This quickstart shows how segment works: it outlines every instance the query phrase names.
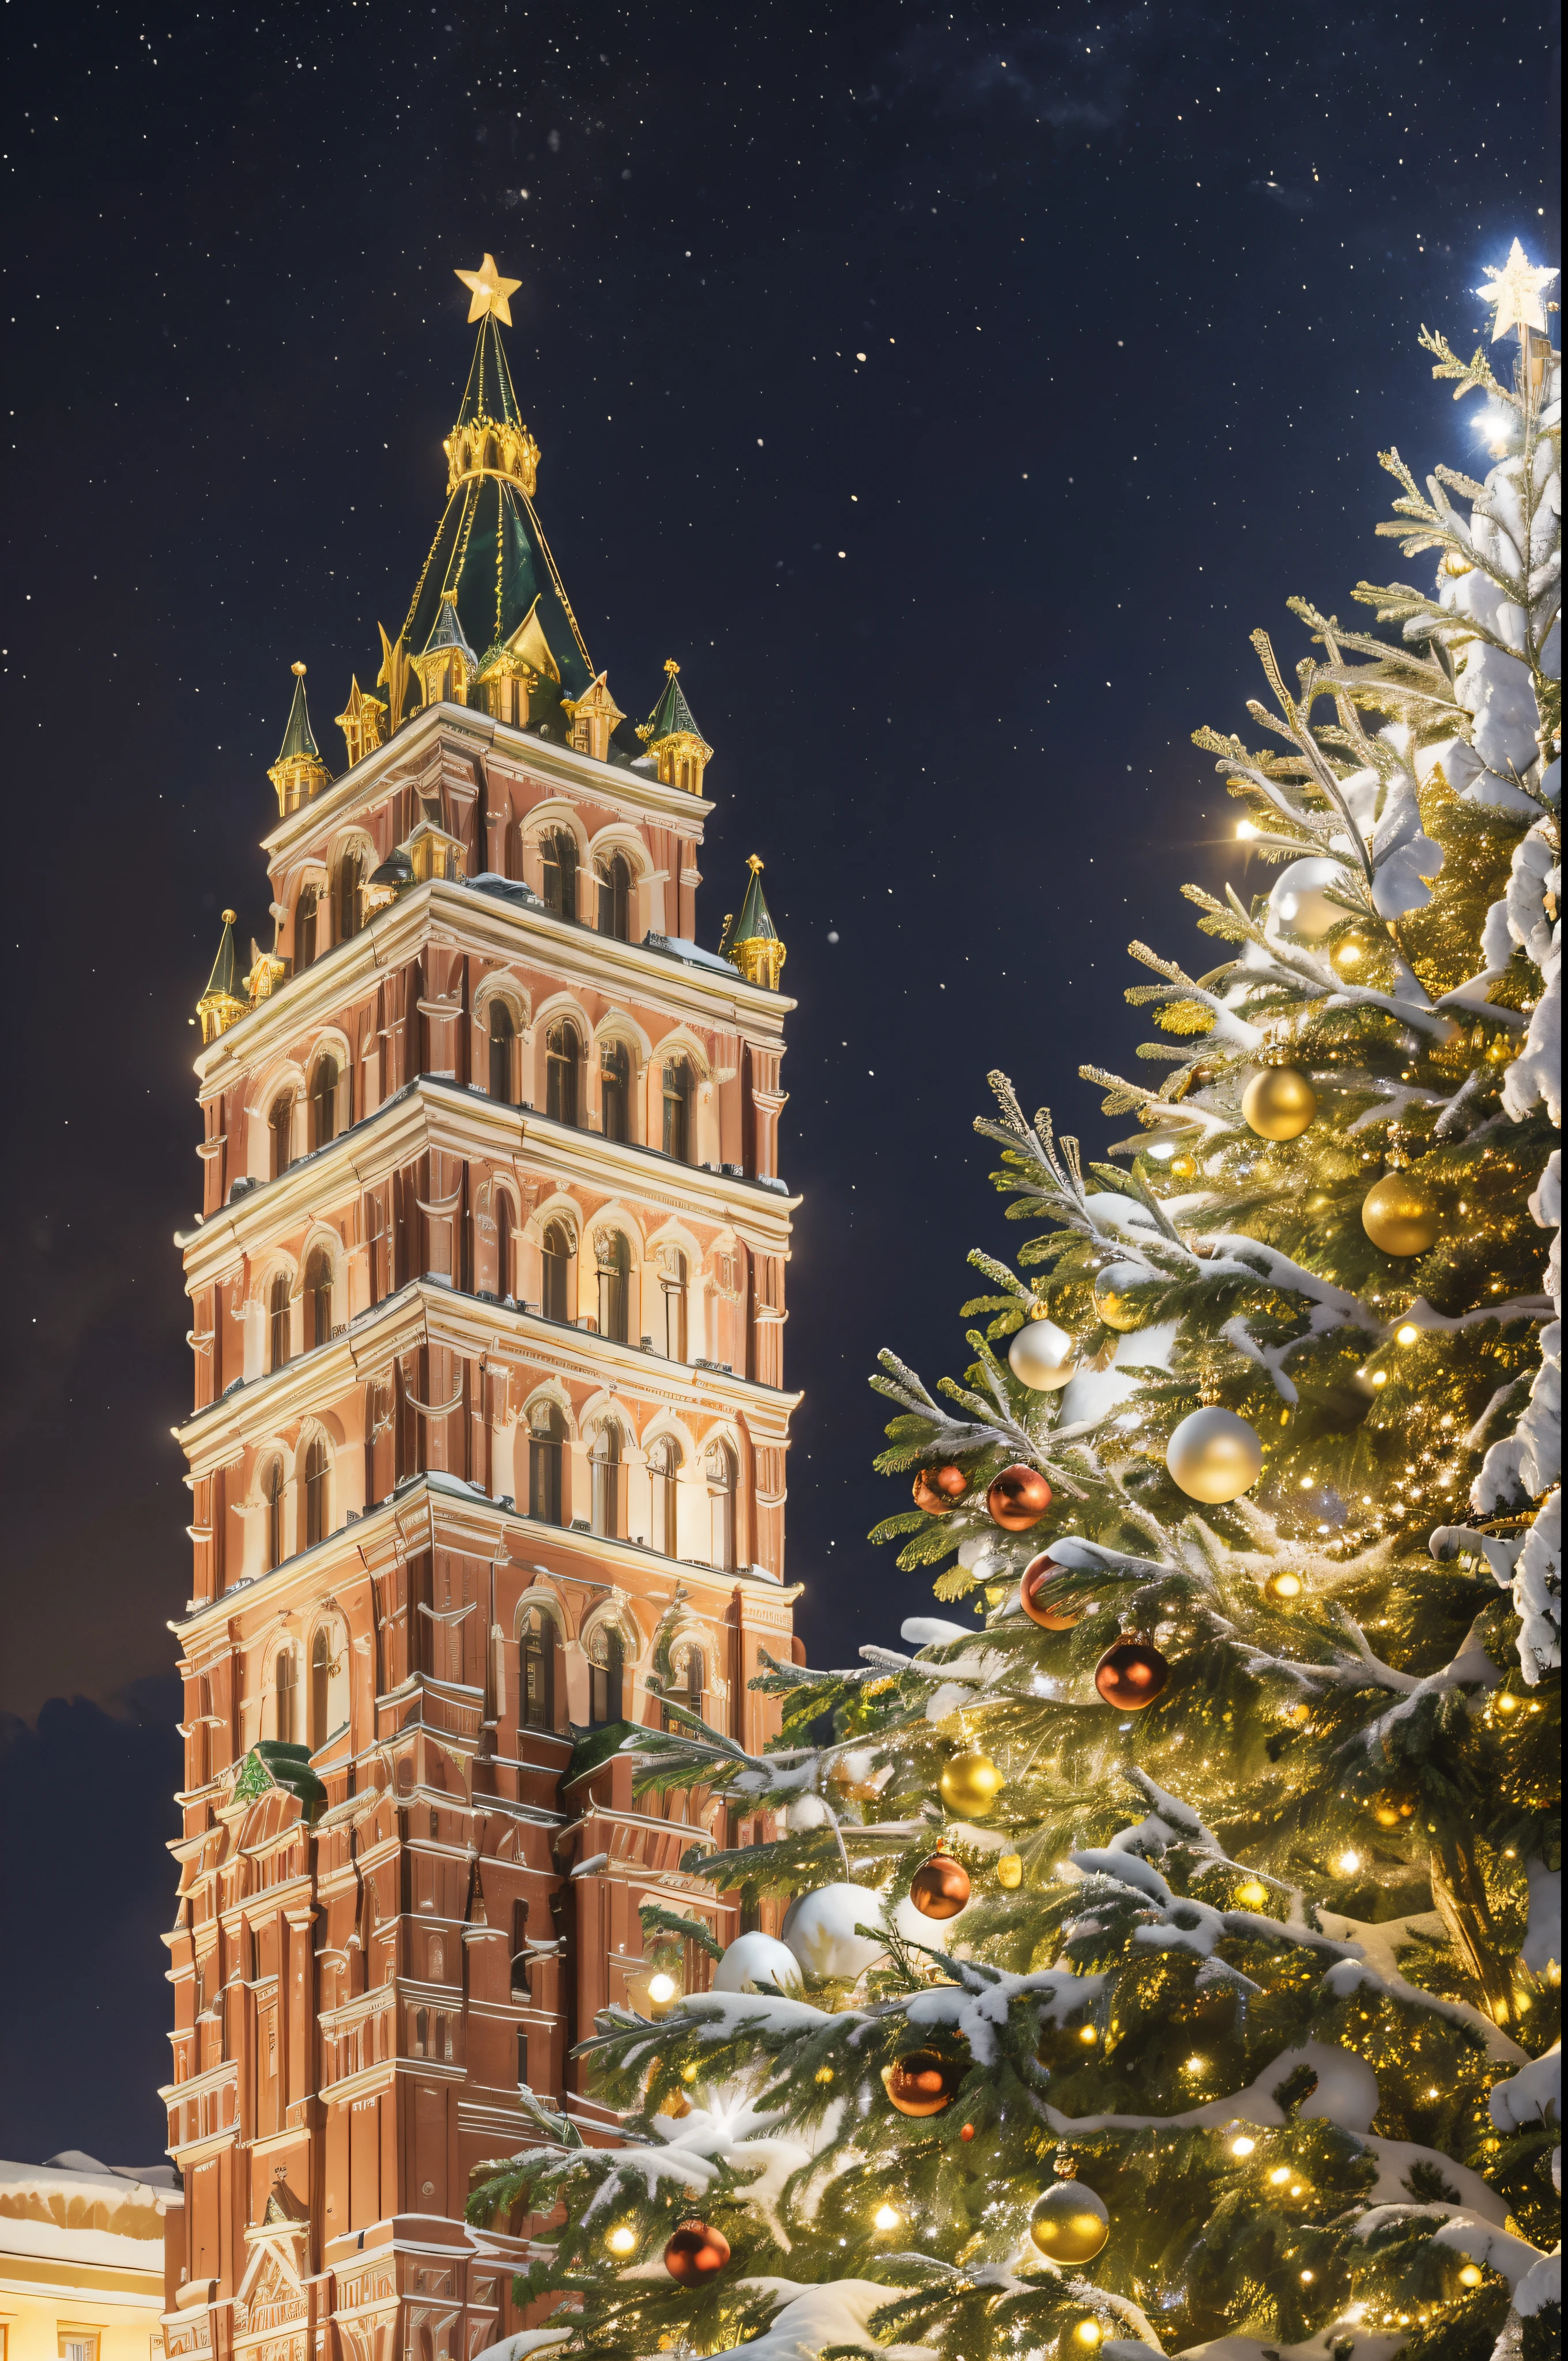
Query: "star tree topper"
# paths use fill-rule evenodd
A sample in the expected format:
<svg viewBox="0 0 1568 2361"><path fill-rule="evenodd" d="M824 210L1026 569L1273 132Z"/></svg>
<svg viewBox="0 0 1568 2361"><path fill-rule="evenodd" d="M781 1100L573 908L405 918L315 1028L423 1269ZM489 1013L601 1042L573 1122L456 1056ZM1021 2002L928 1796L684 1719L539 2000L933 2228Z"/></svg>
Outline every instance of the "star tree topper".
<svg viewBox="0 0 1568 2361"><path fill-rule="evenodd" d="M1512 327L1546 333L1546 322L1541 299L1544 289L1559 275L1556 267L1531 267L1516 236L1505 266L1485 266L1489 283L1473 291L1497 307L1492 340L1497 341Z"/></svg>
<svg viewBox="0 0 1568 2361"><path fill-rule="evenodd" d="M469 324L478 321L491 312L507 326L512 325L509 297L522 284L521 279L510 279L499 274L494 257L487 252L477 271L456 269L455 273L470 291Z"/></svg>

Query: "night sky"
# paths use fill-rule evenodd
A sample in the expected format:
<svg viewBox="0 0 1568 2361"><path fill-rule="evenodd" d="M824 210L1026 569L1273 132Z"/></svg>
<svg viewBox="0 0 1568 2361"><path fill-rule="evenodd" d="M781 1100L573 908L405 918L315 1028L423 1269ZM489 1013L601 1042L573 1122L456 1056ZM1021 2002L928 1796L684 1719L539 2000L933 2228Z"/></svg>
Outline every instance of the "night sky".
<svg viewBox="0 0 1568 2361"><path fill-rule="evenodd" d="M346 5L130 10L71 1L8 14L6 400L11 420L4 677L11 910L4 1407L6 1554L0 1708L0 2154L30 2159L70 2145L133 2164L160 2155L178 1697L167 1625L190 1587L182 1459L168 1431L191 1402L186 1302L171 1235L199 1202L189 1018L229 902L266 937L262 835L295 657L305 659L323 754L344 763L333 717L404 611L444 500L443 455L474 343L455 270L489 252L521 282L508 346L523 412L543 446L538 506L596 662L636 718L673 655L715 756L700 934L711 947L755 851L789 955L783 1172L803 1193L785 1372L805 1391L791 1461L789 1565L814 1660L839 1660L929 1601L863 1534L903 1499L870 1470L882 1420L865 1378L885 1342L934 1378L960 1362L966 1249L1011 1244L971 1126L995 1065L1098 1153L1113 1136L1079 1063L1125 1064L1140 1028L1121 998L1132 934L1212 965L1178 885L1247 881L1197 724L1245 728L1256 624L1299 655L1292 592L1346 615L1354 581L1410 571L1372 532L1391 494L1376 449L1468 466L1475 440L1414 345L1423 320L1468 350L1488 315L1471 291L1517 233L1536 259L1557 260L1557 17L1538 8L1161 5L946 12L880 0L767 8Z"/></svg>

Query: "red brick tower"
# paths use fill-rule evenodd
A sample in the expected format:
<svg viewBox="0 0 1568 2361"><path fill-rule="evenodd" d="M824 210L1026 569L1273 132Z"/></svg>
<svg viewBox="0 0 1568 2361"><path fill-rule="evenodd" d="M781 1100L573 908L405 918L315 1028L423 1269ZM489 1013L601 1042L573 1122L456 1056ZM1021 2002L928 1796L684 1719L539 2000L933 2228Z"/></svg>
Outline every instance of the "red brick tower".
<svg viewBox="0 0 1568 2361"><path fill-rule="evenodd" d="M792 1589L784 1587L784 1281L794 1202L775 1172L784 957L754 873L725 957L696 947L696 897L710 756L672 664L650 720L633 732L590 658L532 506L540 450L519 413L498 329L509 290L488 260L471 284L479 340L449 457L448 503L402 630L384 642L378 697L353 686L341 718L350 767L333 781L313 736L302 664L274 782L280 816L266 842L276 940L241 972L230 917L199 1016L203 1213L180 1239L191 1301L196 1409L184 1427L195 1573L180 1637L187 1708L168 2141L188 2192L169 2268L168 2352L289 2361L463 2361L510 2326L509 2281L526 2244L463 2227L470 2169L528 2137L520 2084L602 2128L569 2052L606 2002L639 1996L643 1900L686 1911L728 1941L740 1911L683 1870L683 1859L739 1837L700 1793L636 1806L618 1725L657 1722L662 1686L752 1746L773 1726L749 1686L762 1653L790 1657Z"/></svg>

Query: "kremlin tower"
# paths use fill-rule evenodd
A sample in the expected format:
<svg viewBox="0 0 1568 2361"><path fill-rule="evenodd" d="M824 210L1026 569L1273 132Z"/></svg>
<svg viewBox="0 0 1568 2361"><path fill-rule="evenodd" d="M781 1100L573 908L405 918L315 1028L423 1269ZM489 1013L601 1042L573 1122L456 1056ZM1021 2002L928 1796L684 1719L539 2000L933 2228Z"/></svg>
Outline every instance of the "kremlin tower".
<svg viewBox="0 0 1568 2361"><path fill-rule="evenodd" d="M533 505L541 449L520 413L499 333L510 289L488 257L467 283L478 343L447 456L447 503L401 626L338 716L348 767L332 777L296 664L266 850L276 939L242 960L230 914L199 1009L203 1213L182 1235L196 1405L184 1426L194 1576L179 1637L186 1702L168 2126L187 2202L169 2216L168 2355L278 2361L465 2361L516 2325L510 2282L532 2254L528 2223L473 2230L462 2219L472 2169L533 2138L531 2093L596 2138L613 2119L585 2093L573 2049L608 2003L649 2005L641 1909L689 1917L688 1982L742 1928L741 1905L690 1873L693 1861L754 1833L700 1791L635 1800L623 1738L679 1705L752 1751L776 1725L751 1681L794 1648L784 1566L785 1268L795 1202L777 1173L784 956L755 862L718 953L699 947L696 903L710 748L671 662L645 723L633 729L593 660Z"/></svg>

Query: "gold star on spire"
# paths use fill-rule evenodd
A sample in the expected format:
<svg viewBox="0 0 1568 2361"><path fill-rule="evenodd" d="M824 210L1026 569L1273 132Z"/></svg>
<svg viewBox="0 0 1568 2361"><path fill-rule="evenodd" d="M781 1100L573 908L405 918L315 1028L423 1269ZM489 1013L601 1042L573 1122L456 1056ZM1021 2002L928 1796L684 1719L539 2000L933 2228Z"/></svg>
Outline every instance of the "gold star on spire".
<svg viewBox="0 0 1568 2361"><path fill-rule="evenodd" d="M1559 274L1556 267L1531 267L1516 236L1507 261L1502 267L1485 265L1489 283L1473 291L1497 307L1492 339L1496 341L1514 326L1545 334L1547 324L1541 300L1542 291Z"/></svg>
<svg viewBox="0 0 1568 2361"><path fill-rule="evenodd" d="M499 273L494 257L487 252L477 271L456 269L455 273L470 291L469 324L474 324L492 313L505 324L510 326L512 323L509 298L522 284L521 279L507 279Z"/></svg>

